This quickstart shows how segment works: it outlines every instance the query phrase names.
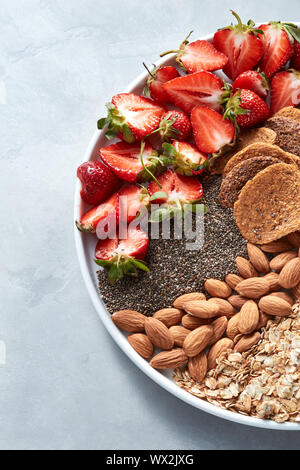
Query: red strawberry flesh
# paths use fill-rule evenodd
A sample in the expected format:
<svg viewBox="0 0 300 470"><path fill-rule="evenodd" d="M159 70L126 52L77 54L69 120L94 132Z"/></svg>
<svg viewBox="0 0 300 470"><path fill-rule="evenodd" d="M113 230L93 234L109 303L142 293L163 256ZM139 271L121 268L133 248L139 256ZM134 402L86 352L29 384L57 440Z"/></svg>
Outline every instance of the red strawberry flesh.
<svg viewBox="0 0 300 470"><path fill-rule="evenodd" d="M76 223L78 229L84 232L90 232L95 233L98 225L101 222L107 222L107 224L115 219L118 223L119 203L119 195L117 192L104 202L90 210L81 217L80 221Z"/></svg>
<svg viewBox="0 0 300 470"><path fill-rule="evenodd" d="M179 59L182 64L189 73L193 73L201 71L213 71L221 69L228 63L228 59L226 55L216 49L212 44L207 41L203 40L199 40L189 43L188 45L184 45L179 53Z"/></svg>

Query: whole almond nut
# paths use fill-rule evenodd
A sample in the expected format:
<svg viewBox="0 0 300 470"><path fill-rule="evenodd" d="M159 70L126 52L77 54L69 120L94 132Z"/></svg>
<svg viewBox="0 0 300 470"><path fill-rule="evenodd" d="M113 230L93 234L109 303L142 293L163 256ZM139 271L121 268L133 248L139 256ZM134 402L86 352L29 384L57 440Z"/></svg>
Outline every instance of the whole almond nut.
<svg viewBox="0 0 300 470"><path fill-rule="evenodd" d="M264 276L264 280L265 279L269 282L270 292L276 291L280 289L281 287L279 283L279 274L275 273L276 272L272 272Z"/></svg>
<svg viewBox="0 0 300 470"><path fill-rule="evenodd" d="M209 279L205 281L204 286L207 292L213 297L217 297L225 299L229 297L232 293L232 290L226 282L214 279Z"/></svg>
<svg viewBox="0 0 300 470"><path fill-rule="evenodd" d="M292 246L287 239L281 239L264 245L259 246L264 252L273 254L274 253L280 253L285 252L291 250Z"/></svg>
<svg viewBox="0 0 300 470"><path fill-rule="evenodd" d="M272 317L268 315L263 312L259 312L259 323L257 327L258 330L266 326L268 322Z"/></svg>
<svg viewBox="0 0 300 470"><path fill-rule="evenodd" d="M187 336L191 331L188 329L182 326L172 326L169 330L173 337L175 346L177 346L182 347L185 339Z"/></svg>
<svg viewBox="0 0 300 470"><path fill-rule="evenodd" d="M195 292L193 293L183 294L183 295L177 298L173 304L174 307L178 309L182 309L185 302L188 302L194 300L206 300L206 296L202 293Z"/></svg>
<svg viewBox="0 0 300 470"><path fill-rule="evenodd" d="M140 313L136 311L130 310L122 310L114 313L111 317L114 324L119 328L126 331L134 333L143 332L145 328L145 321L146 317Z"/></svg>
<svg viewBox="0 0 300 470"><path fill-rule="evenodd" d="M295 247L298 248L300 247L300 231L295 231L297 232L292 233L287 236L288 242Z"/></svg>
<svg viewBox="0 0 300 470"><path fill-rule="evenodd" d="M250 261L256 270L261 273L269 273L270 271L270 265L268 259L262 250L253 244L249 243L248 242L247 247L248 254Z"/></svg>
<svg viewBox="0 0 300 470"><path fill-rule="evenodd" d="M293 291L293 295L294 295L296 299L300 299L300 283L295 287L294 287L292 291Z"/></svg>
<svg viewBox="0 0 300 470"><path fill-rule="evenodd" d="M203 325L206 325L210 323L210 319L203 319L195 317L191 315L187 314L188 315L184 315L182 319L182 324L185 328L190 330L194 330L198 328Z"/></svg>
<svg viewBox="0 0 300 470"><path fill-rule="evenodd" d="M213 298L208 299L208 302L214 302L219 306L219 310L218 315L230 317L234 315L235 315L236 312L234 308L228 301L228 300L213 297Z"/></svg>
<svg viewBox="0 0 300 470"><path fill-rule="evenodd" d="M234 290L237 284L238 284L244 279L236 274L231 273L227 275L225 279L226 283Z"/></svg>
<svg viewBox="0 0 300 470"><path fill-rule="evenodd" d="M211 323L211 325L213 328L213 334L210 342L209 345L211 345L215 343L220 339L221 339L227 328L228 322L227 316L223 316L218 318Z"/></svg>
<svg viewBox="0 0 300 470"><path fill-rule="evenodd" d="M268 296L262 297L259 302L259 308L265 313L269 315L276 316L289 316L292 312L292 307L287 301L275 296L270 295Z"/></svg>
<svg viewBox="0 0 300 470"><path fill-rule="evenodd" d="M196 356L188 359L188 370L189 374L194 381L198 383L201 383L204 379L206 375L207 371L207 357L205 351L203 351L203 352Z"/></svg>
<svg viewBox="0 0 300 470"><path fill-rule="evenodd" d="M239 310L240 310L242 306L246 303L248 299L239 295L234 295L229 298L228 297L228 302L235 308Z"/></svg>
<svg viewBox="0 0 300 470"><path fill-rule="evenodd" d="M236 262L237 268L241 276L245 279L252 278L258 276L258 273L251 263L246 258L238 256L236 259Z"/></svg>
<svg viewBox="0 0 300 470"><path fill-rule="evenodd" d="M193 331L187 336L183 344L183 348L185 352L188 357L192 357L196 356L202 352L209 344L212 337L214 331L212 326L208 325L204 325Z"/></svg>
<svg viewBox="0 0 300 470"><path fill-rule="evenodd" d="M148 359L151 358L154 352L154 348L153 345L150 340L145 334L137 333L138 334L133 334L127 337L130 344L136 352L144 358Z"/></svg>
<svg viewBox="0 0 300 470"><path fill-rule="evenodd" d="M286 289L290 289L296 287L300 282L300 258L296 257L298 258L293 259L287 263L281 271L279 277L279 282L282 287Z"/></svg>
<svg viewBox="0 0 300 470"><path fill-rule="evenodd" d="M184 314L185 313L181 310L176 308L165 308L167 309L162 309L156 312L153 316L153 318L155 318L163 323L168 327L174 326L180 324L182 318Z"/></svg>
<svg viewBox="0 0 300 470"><path fill-rule="evenodd" d="M275 296L280 298L284 300L289 303L291 307L293 306L295 302L294 301L293 299L288 293L284 292L275 292L269 295L274 296Z"/></svg>
<svg viewBox="0 0 300 470"><path fill-rule="evenodd" d="M227 338L222 338L211 347L208 354L207 361L207 369L210 370L214 369L216 367L218 358L224 351L228 350L233 349L234 345L233 341Z"/></svg>
<svg viewBox="0 0 300 470"><path fill-rule="evenodd" d="M159 348L165 350L171 350L174 345L174 339L166 325L160 321L152 317L153 318L146 318L145 323L145 330L147 335L152 343Z"/></svg>
<svg viewBox="0 0 300 470"><path fill-rule="evenodd" d="M252 300L248 300L243 306L239 314L238 328L241 333L246 335L251 333L256 330L259 323L259 312L257 304Z"/></svg>
<svg viewBox="0 0 300 470"><path fill-rule="evenodd" d="M150 362L150 364L153 368L161 370L165 370L172 369L183 366L187 361L188 359L182 348L181 350L181 348L175 349L168 351L164 351L154 356Z"/></svg>
<svg viewBox="0 0 300 470"><path fill-rule="evenodd" d="M214 302L202 301L191 301L184 304L184 310L191 315L192 315L199 318L207 319L216 317L218 314L220 309L218 305Z"/></svg>
<svg viewBox="0 0 300 470"><path fill-rule="evenodd" d="M232 340L240 333L239 328L239 313L236 314L236 315L231 318L228 322L226 332L226 336L230 339Z"/></svg>
<svg viewBox="0 0 300 470"><path fill-rule="evenodd" d="M278 255L271 260L270 265L271 269L276 272L280 272L287 263L291 260L297 257L297 253L294 251L288 251L290 252L285 252Z"/></svg>
<svg viewBox="0 0 300 470"><path fill-rule="evenodd" d="M240 283L236 287L236 291L242 296L246 297L250 299L258 299L263 296L269 293L270 289L269 282L265 278L259 277L255 277L253 278L246 279Z"/></svg>
<svg viewBox="0 0 300 470"><path fill-rule="evenodd" d="M237 343L234 348L235 351L241 353L245 352L249 350L260 341L261 336L259 332L255 332L251 334L243 336Z"/></svg>

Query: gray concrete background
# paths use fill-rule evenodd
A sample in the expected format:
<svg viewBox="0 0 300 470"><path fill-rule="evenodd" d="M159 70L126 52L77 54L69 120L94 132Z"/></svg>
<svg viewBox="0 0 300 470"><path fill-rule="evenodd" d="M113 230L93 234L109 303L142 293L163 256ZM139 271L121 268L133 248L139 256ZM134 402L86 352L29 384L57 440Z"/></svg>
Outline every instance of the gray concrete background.
<svg viewBox="0 0 300 470"><path fill-rule="evenodd" d="M192 28L198 37L230 23L229 9L234 8L245 18L299 20L299 1L266 0L262 1L210 0L152 0L146 3L139 0L0 0L0 195L1 201L0 338L7 346L7 364L0 366L0 449L7 449L276 449L295 449L300 447L300 434L272 432L244 427L218 419L189 407L158 387L139 371L119 350L102 326L90 301L80 274L73 241L73 196L76 170L95 128L96 119L104 113L104 103L142 71L141 61L145 60L149 63L157 59L159 53L177 45Z"/></svg>

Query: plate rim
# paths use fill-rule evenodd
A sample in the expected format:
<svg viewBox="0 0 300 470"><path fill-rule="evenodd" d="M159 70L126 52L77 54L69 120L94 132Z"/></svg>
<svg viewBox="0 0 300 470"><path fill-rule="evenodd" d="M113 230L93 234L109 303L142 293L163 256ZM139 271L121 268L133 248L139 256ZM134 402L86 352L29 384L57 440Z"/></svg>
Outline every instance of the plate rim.
<svg viewBox="0 0 300 470"><path fill-rule="evenodd" d="M87 258L85 251L85 238L89 234L84 234L78 231L74 223L74 234L76 250L82 276L91 300L103 324L108 332L120 348L135 365L151 379L157 384L180 400L200 410L222 419L242 425L270 430L285 431L300 431L300 424L296 423L276 423L275 421L265 420L244 415L218 407L192 395L178 386L173 380L166 377L156 370L152 368L148 362L140 356L130 345L126 337L113 323L100 296L100 290L97 285L96 280L91 273L91 268L93 260ZM86 150L82 163L90 160L97 144L99 138L104 131L96 130L93 135ZM80 194L80 181L76 179L75 195L74 200L74 220L79 219L82 204ZM128 84L123 93L128 93L145 81L148 75L146 70ZM174 54L166 58L161 59L154 63L157 67L165 64L176 57ZM203 40L212 40L213 35L209 34L199 38ZM299 26L299 22L293 22Z"/></svg>

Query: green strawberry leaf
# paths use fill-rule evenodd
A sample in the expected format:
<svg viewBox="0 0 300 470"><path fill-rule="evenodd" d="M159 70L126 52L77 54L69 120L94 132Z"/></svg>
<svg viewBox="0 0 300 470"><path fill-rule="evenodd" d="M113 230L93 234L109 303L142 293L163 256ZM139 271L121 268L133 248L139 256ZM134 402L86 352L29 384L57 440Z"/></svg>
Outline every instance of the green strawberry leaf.
<svg viewBox="0 0 300 470"><path fill-rule="evenodd" d="M131 264L132 263L139 269L145 272L150 272L150 270L146 264L146 263L140 260L139 260L132 258L131 260Z"/></svg>
<svg viewBox="0 0 300 470"><path fill-rule="evenodd" d="M109 140L111 140L117 137L119 132L111 129L108 129L106 133L105 134L106 138Z"/></svg>
<svg viewBox="0 0 300 470"><path fill-rule="evenodd" d="M150 197L150 202L152 202L158 199L166 199L168 198L168 194L166 192L162 191L159 191L155 193Z"/></svg>
<svg viewBox="0 0 300 470"><path fill-rule="evenodd" d="M97 125L98 129L101 130L108 124L109 124L109 120L107 118L106 116L106 118L102 118L98 120Z"/></svg>

